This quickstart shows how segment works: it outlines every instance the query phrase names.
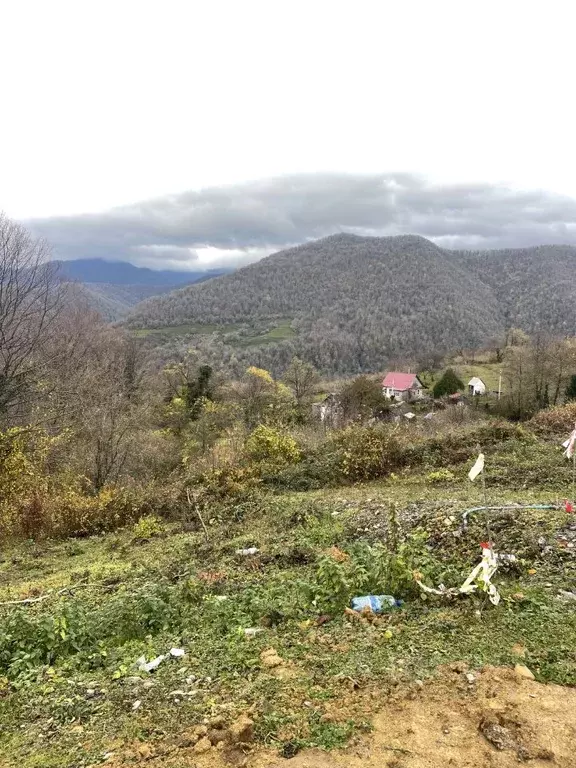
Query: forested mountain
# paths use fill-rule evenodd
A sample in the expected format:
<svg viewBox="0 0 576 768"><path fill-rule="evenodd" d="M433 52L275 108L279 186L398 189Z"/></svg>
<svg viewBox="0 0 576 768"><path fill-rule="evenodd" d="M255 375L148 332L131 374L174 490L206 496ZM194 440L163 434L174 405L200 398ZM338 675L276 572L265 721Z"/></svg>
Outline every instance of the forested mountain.
<svg viewBox="0 0 576 768"><path fill-rule="evenodd" d="M72 281L80 284L80 288L90 305L106 319L112 321L121 318L135 305L149 297L168 292L180 285L202 282L223 273L222 270L183 272L164 270L154 270L143 267L138 267L128 262L109 262L102 259L79 259L67 261L57 261L58 272L64 281Z"/></svg>
<svg viewBox="0 0 576 768"><path fill-rule="evenodd" d="M135 329L196 324L221 325L220 342L235 344L235 335L226 332L226 324L249 327L265 322L291 325L294 337L271 344L238 345L235 358L278 369L296 353L326 372L349 373L365 370L378 370L394 362L418 362L464 347L477 347L510 327L576 334L576 248L551 246L503 251L465 252L442 249L420 236L378 238L339 234L276 253L259 262L205 284L191 286L143 302L129 315L128 324Z"/></svg>
<svg viewBox="0 0 576 768"><path fill-rule="evenodd" d="M576 331L576 248L572 246L545 245L529 248L470 252L461 254L461 258L475 276L491 288L498 301L507 327L518 327L530 333L543 330L556 334L574 335Z"/></svg>

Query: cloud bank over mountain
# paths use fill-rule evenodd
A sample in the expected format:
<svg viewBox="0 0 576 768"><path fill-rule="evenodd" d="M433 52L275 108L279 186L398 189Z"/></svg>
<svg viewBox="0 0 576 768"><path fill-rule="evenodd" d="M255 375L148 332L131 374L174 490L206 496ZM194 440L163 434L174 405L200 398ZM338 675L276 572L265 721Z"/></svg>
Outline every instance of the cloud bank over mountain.
<svg viewBox="0 0 576 768"><path fill-rule="evenodd" d="M488 183L438 184L412 174L391 173L383 174L317 173L285 176L164 196L98 213L32 220L25 223L51 243L56 259L98 258L129 261L137 265L168 269L194 269L241 266L282 248L339 232L381 236L411 233L421 235L446 248L474 249L520 247L541 244L576 244L576 199L541 190L525 191Z"/></svg>

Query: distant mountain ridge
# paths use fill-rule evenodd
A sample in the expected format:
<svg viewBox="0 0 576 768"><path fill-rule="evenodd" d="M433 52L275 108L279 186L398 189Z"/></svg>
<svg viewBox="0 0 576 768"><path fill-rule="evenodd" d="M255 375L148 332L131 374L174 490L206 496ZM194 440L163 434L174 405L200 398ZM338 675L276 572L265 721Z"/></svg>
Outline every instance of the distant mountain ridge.
<svg viewBox="0 0 576 768"><path fill-rule="evenodd" d="M172 288L180 284L192 283L204 278L218 276L227 270L180 271L164 270L156 270L145 267L138 267L128 262L116 261L108 261L101 259L78 259L66 261L57 261L60 272L70 279L86 283L101 283L119 285L166 286Z"/></svg>
<svg viewBox="0 0 576 768"><path fill-rule="evenodd" d="M394 362L416 360L465 348L477 347L511 327L576 335L576 248L568 246L543 246L502 251L468 252L443 249L421 236L373 237L339 234L281 251L215 281L189 286L145 301L134 308L126 320L131 327L147 328L191 324L253 324L289 317L297 336L263 348L250 348L250 361L278 367L295 353L311 361L325 372L342 373L381 369Z"/></svg>
<svg viewBox="0 0 576 768"><path fill-rule="evenodd" d="M100 312L108 321L119 320L134 306L146 298L168 292L179 286L208 280L226 272L225 270L185 271L155 270L144 267L138 267L128 262L116 261L108 261L101 259L79 259L67 261L56 261L61 279L79 283L85 297L93 308Z"/></svg>

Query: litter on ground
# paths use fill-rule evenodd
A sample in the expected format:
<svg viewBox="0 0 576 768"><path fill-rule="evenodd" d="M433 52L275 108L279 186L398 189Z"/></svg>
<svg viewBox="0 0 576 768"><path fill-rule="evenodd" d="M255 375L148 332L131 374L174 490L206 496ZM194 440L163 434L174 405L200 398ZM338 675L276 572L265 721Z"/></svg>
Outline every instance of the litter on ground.
<svg viewBox="0 0 576 768"><path fill-rule="evenodd" d="M375 613L381 613L386 610L400 606L403 602L396 600L392 595L368 595L357 597L352 599L351 604L353 610L358 612L367 609Z"/></svg>
<svg viewBox="0 0 576 768"><path fill-rule="evenodd" d="M492 584L491 580L498 567L498 557L494 552L489 542L482 542L482 558L480 562L473 570L463 584L458 588L447 588L441 583L437 589L424 585L420 579L416 578L416 582L424 592L444 596L454 596L458 594L470 594L475 592L478 588L487 593L490 600L494 605L498 605L500 601L500 595L496 587Z"/></svg>

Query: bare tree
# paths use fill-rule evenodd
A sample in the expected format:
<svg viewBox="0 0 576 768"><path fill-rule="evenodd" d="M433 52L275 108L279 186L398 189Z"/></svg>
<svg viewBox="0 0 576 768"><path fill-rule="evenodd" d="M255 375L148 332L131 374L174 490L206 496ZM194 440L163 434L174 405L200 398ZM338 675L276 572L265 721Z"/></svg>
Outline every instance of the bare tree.
<svg viewBox="0 0 576 768"><path fill-rule="evenodd" d="M58 278L56 265L49 261L50 251L45 241L34 237L22 226L0 213L0 415L6 417L7 412L27 405L31 386L39 377L41 365L41 349L48 339L64 304L65 286Z"/></svg>

